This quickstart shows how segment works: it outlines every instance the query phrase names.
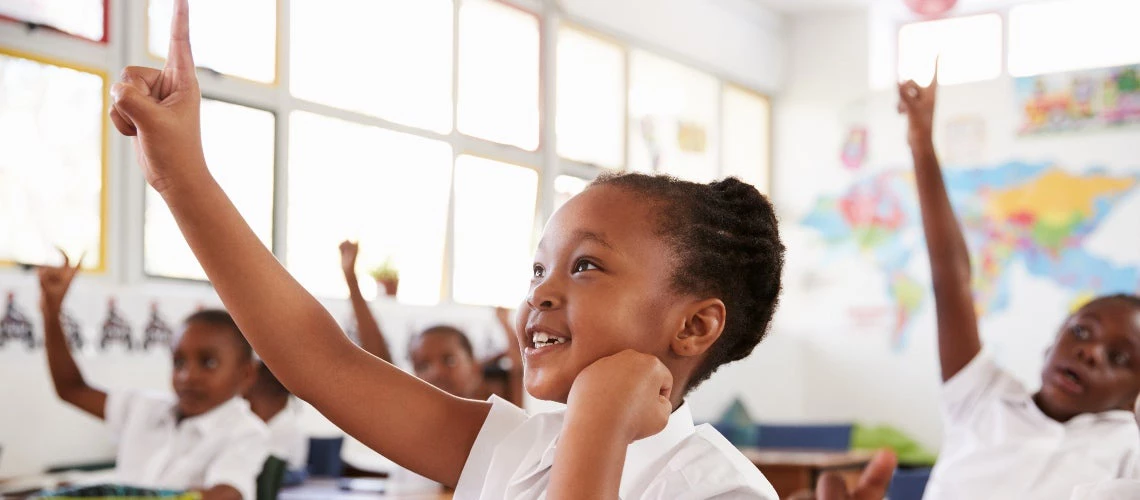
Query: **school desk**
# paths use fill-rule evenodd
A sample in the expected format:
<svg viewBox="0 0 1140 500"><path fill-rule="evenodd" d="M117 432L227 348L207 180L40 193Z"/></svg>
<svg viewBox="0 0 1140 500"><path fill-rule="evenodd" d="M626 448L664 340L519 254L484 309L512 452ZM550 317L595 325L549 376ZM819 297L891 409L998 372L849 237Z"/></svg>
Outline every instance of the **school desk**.
<svg viewBox="0 0 1140 500"><path fill-rule="evenodd" d="M804 489L814 489L817 479L825 472L838 472L851 488L857 484L861 472L871 459L873 453L868 451L820 451L742 448L742 453L756 465L774 487L781 499Z"/></svg>
<svg viewBox="0 0 1140 500"><path fill-rule="evenodd" d="M362 491L344 490L340 488L340 480L333 478L312 478L297 486L283 488L279 491L278 500L310 500L333 499L358 500L373 499L410 500L452 500L452 493L441 491L426 491L403 493L399 492L381 493Z"/></svg>

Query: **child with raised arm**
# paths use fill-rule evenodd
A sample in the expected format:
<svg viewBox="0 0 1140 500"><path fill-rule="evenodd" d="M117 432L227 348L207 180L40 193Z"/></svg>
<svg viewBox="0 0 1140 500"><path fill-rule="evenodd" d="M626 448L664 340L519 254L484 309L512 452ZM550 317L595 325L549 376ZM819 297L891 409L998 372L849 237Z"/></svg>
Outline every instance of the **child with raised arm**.
<svg viewBox="0 0 1140 500"><path fill-rule="evenodd" d="M925 494L927 499L1068 499L1077 484L1140 476L1140 433L1131 410L1140 391L1140 298L1127 295L1099 296L1069 316L1062 324L1045 360L1040 389L1033 393L997 365L982 349L972 293L970 255L946 191L933 143L932 128L938 74L928 88L909 81L899 85L899 110L909 121L908 140L913 156L917 187L933 282L942 380L941 399L946 430L943 448Z"/></svg>
<svg viewBox="0 0 1140 500"><path fill-rule="evenodd" d="M63 301L80 264L71 267L65 254L63 267L41 267L39 271L45 332L45 350L55 391L62 400L106 422L117 441L114 483L147 488L200 491L204 500L254 499L256 479L268 454L268 431L239 396L244 388L253 382L254 372L251 349L228 314L219 310L202 310L188 317L172 345L174 395L134 391L105 391L88 385L70 353L60 319Z"/></svg>
<svg viewBox="0 0 1140 500"><path fill-rule="evenodd" d="M533 262L531 287L517 314L515 330L524 355L526 389L533 397L567 403L566 411L531 416L498 397L481 402L452 396L354 346L325 309L296 282L256 237L210 174L203 157L199 129L199 91L190 49L187 0L176 1L169 56L165 69L128 68L114 88L113 122L121 132L134 136L145 178L161 195L217 291L261 357L290 391L311 403L340 428L407 469L457 489L454 496L465 499L666 498L777 498L773 489L756 467L709 425L695 426L684 395L722 365L746 357L766 334L780 291L783 250L772 205L753 187L733 178L705 185L637 174L604 177L561 207L546 224Z"/></svg>
<svg viewBox="0 0 1140 500"><path fill-rule="evenodd" d="M508 346L506 351L484 362L476 359L470 340L460 329L446 325L432 326L415 335L409 342L408 353L415 375L440 389L457 396L472 399L485 399L494 393L519 407L522 403L522 365L520 353L508 311L499 307L494 314L507 337ZM341 264L348 289L362 348L390 364L392 360L387 341L360 290L355 268L360 245L355 242L345 241L340 244ZM506 368L499 363L503 358L508 359ZM489 374L503 376L490 378Z"/></svg>

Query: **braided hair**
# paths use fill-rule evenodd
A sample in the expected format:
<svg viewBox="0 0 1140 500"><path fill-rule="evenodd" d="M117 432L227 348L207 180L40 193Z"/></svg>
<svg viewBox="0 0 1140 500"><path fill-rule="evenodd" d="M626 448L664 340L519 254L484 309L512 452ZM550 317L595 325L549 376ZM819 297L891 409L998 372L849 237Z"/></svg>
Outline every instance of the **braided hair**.
<svg viewBox="0 0 1140 500"><path fill-rule="evenodd" d="M778 302L785 249L779 238L777 218L771 203L751 185L732 177L706 184L683 181L670 176L624 173L602 175L590 185L607 185L627 189L644 196L662 208L658 217L658 232L674 250L676 259L671 282L676 292L717 297L725 303L726 315L724 330L687 384L686 391L696 387L721 366L745 358L766 335Z"/></svg>

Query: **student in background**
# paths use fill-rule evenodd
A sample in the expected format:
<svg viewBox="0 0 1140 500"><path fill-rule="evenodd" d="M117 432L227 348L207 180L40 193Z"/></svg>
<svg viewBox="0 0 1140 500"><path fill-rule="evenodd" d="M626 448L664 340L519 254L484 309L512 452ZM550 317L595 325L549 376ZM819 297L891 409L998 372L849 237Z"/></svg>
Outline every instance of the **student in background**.
<svg viewBox="0 0 1140 500"><path fill-rule="evenodd" d="M1140 390L1140 298L1123 294L1096 298L1066 318L1047 353L1039 391L1031 392L997 365L982 349L971 286L971 264L968 250L945 187L931 136L938 74L928 88L909 81L899 85L899 110L908 120L908 141L913 155L918 193L933 281L942 379L942 407L946 430L945 444L925 493L928 500L1001 498L1068 499L1076 485L1113 479L1140 477L1140 435L1132 410Z"/></svg>
<svg viewBox="0 0 1140 500"><path fill-rule="evenodd" d="M188 0L175 3L169 55L164 69L132 68L113 87L113 121L120 132L134 137L143 175L162 197L222 299L266 363L290 390L316 407L336 425L401 466L456 489L454 497L466 499L667 498L776 498L774 489L755 466L709 425L695 426L684 396L722 366L748 356L768 331L781 286L784 252L773 207L754 187L732 178L707 184L632 173L602 177L562 206L547 223L533 261L531 286L517 316L515 332L526 350L525 385L532 397L565 403L566 410L532 415L498 397L483 402L450 395L354 346L322 305L293 278L257 238L210 173L203 155L200 131L200 94L190 47Z"/></svg>
<svg viewBox="0 0 1140 500"><path fill-rule="evenodd" d="M252 499L255 493L255 482L268 454L268 431L239 395L255 378L251 349L228 313L220 310L203 310L188 316L172 345L174 395L124 390L105 391L88 385L70 353L60 320L62 304L79 266L71 267L66 255L62 267L41 267L38 272L42 295L41 304L45 327L45 350L55 391L61 399L91 415L106 421L117 442L115 483L146 488L200 491L204 500Z"/></svg>
<svg viewBox="0 0 1140 500"><path fill-rule="evenodd" d="M281 384L264 363L258 362L256 380L244 394L244 398L248 401L252 412L266 424L270 433L269 450L272 455L287 462L286 484L295 484L304 480L306 472L309 440L301 428L298 409L294 404L291 393Z"/></svg>
<svg viewBox="0 0 1140 500"><path fill-rule="evenodd" d="M408 351L414 374L434 386L454 395L466 398L484 400L495 394L521 407L523 394L522 377L522 361L517 339L510 321L510 310L497 307L495 315L507 338L507 350L482 362L476 359L470 340L462 331L452 326L438 325L424 330L410 339ZM357 242L345 241L339 245L342 269L348 288L362 348L383 360L392 363L392 357L385 337L361 292L355 270L359 247Z"/></svg>

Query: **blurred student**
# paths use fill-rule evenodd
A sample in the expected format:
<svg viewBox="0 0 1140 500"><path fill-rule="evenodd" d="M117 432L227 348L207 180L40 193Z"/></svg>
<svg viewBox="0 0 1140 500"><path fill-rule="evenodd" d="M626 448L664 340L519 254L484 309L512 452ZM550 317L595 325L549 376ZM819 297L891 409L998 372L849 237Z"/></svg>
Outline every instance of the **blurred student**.
<svg viewBox="0 0 1140 500"><path fill-rule="evenodd" d="M38 272L42 296L41 303L45 327L45 350L55 391L62 400L106 422L117 442L114 483L147 488L201 492L203 500L254 499L256 479L268 455L268 430L239 395L255 380L255 370L250 347L227 312L211 309L199 311L186 318L172 345L172 395L131 390L102 390L88 384L71 355L60 321L63 301L80 265L72 267L65 254L62 267L41 267Z"/></svg>
<svg viewBox="0 0 1140 500"><path fill-rule="evenodd" d="M1048 351L1039 391L1031 391L1003 369L982 349L971 285L972 270L969 252L946 190L932 138L933 118L938 83L936 70L933 82L927 88L910 81L898 85L899 111L908 119L908 140L914 160L915 178L933 281L942 381L941 398L946 434L942 451L924 495L927 500L960 499L1068 499L1077 485L1140 477L1140 434L1132 411L1140 389L1140 298L1126 294L1103 296L1092 300L1065 319Z"/></svg>
<svg viewBox="0 0 1140 500"><path fill-rule="evenodd" d="M256 380L244 394L244 398L248 401L252 412L266 424L270 433L269 449L270 454L286 462L287 470L285 484L295 484L304 480L306 474L309 440L303 431L300 421L299 411L290 392L281 384L264 363L258 361Z"/></svg>
<svg viewBox="0 0 1140 500"><path fill-rule="evenodd" d="M414 374L434 386L454 395L470 399L484 400L495 394L521 407L523 391L521 354L508 309L496 308L496 317L506 336L507 350L482 362L475 357L472 345L466 334L457 328L446 325L432 326L416 334L409 342L408 351ZM340 244L341 266L348 288L362 348L389 363L393 362L387 340L361 292L355 269L359 246L356 242L345 241Z"/></svg>

